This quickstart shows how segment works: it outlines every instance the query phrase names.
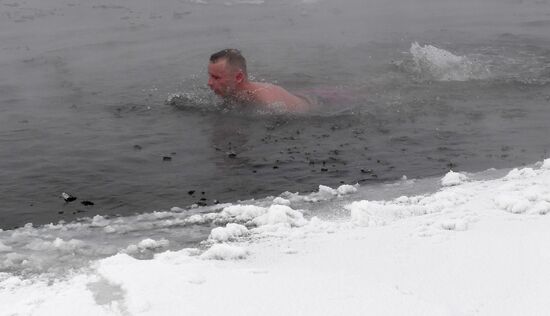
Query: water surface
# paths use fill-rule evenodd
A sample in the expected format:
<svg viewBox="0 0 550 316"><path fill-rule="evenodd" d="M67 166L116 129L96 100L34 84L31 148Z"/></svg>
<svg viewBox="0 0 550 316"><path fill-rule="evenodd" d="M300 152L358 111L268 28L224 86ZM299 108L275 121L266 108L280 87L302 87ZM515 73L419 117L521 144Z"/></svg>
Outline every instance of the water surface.
<svg viewBox="0 0 550 316"><path fill-rule="evenodd" d="M450 170L476 171L517 166L549 156L550 38L546 29L550 20L550 4L545 1L354 1L164 1L153 5L147 1L28 0L27 2L0 1L0 155L1 191L0 227L7 230L31 222L37 225L103 214L121 216L187 206L196 203L212 204L275 195L285 191L310 192L323 183L334 187L342 183L371 184L399 179L438 176ZM225 47L239 47L248 58L250 73L257 80L275 82L292 91L315 93L325 102L319 109L305 115L220 111L217 100L206 88L206 64L210 54ZM67 204L59 196L66 191L79 199ZM81 205L82 200L93 201L93 206ZM185 97L171 98L174 93Z"/></svg>

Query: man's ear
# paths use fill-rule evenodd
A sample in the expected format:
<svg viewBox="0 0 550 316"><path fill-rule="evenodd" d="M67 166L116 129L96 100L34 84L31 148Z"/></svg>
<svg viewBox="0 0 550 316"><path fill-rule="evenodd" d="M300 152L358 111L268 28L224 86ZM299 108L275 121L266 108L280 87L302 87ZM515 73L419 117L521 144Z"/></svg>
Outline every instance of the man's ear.
<svg viewBox="0 0 550 316"><path fill-rule="evenodd" d="M242 70L238 70L235 76L237 84L238 83L240 83L244 81L244 74Z"/></svg>

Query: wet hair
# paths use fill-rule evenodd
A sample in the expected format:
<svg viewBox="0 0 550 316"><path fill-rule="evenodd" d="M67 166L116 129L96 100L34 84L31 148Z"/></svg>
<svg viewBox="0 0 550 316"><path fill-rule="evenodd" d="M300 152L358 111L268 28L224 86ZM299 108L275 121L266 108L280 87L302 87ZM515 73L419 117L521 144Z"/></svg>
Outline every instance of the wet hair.
<svg viewBox="0 0 550 316"><path fill-rule="evenodd" d="M239 68L247 75L247 68L245 59L239 50L228 48L230 49L225 49L215 53L210 56L210 62L215 63L222 59L226 59L228 64L235 68Z"/></svg>

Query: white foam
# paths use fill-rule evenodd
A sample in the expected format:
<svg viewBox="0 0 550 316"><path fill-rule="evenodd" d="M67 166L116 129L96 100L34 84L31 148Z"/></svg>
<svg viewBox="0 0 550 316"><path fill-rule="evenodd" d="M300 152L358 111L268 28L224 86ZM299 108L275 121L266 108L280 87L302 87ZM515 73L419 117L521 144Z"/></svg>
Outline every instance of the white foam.
<svg viewBox="0 0 550 316"><path fill-rule="evenodd" d="M431 45L426 45L422 46L415 42L411 44L410 52L412 56L414 64L414 71L418 74L427 78L439 81L465 81L475 79L483 79L489 77L489 72L487 68L480 64L471 61L468 57L455 55L448 51Z"/></svg>

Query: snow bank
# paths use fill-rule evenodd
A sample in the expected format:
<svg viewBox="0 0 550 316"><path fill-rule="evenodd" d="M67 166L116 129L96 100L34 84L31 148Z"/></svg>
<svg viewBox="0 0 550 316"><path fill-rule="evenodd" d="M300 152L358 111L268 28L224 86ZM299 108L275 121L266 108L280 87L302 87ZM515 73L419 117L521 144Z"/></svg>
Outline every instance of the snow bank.
<svg viewBox="0 0 550 316"><path fill-rule="evenodd" d="M0 315L249 315L366 315L545 315L550 308L546 293L550 293L550 252L546 251L550 233L550 217L544 216L550 209L550 170L547 160L536 167L513 170L502 178L491 180L464 180L429 194L399 197L391 200L350 200L342 202L348 217L334 221L324 221L316 217L305 219L302 212L293 208L293 195L282 196L291 204L274 203L270 205L226 205L215 215L201 214L213 221L234 221L212 230L204 249L191 248L154 254L152 260L140 260L122 253L95 261L88 269L57 280L39 277L27 279L7 273L0 273ZM71 240L49 240L48 248L71 250ZM337 190L321 188L314 198L339 199ZM150 238L137 243L138 248L151 249L164 243ZM25 260L10 251L4 258L13 262ZM355 197L361 197L361 188L356 188ZM19 234L35 234L27 228ZM106 224L99 217L97 223Z"/></svg>

